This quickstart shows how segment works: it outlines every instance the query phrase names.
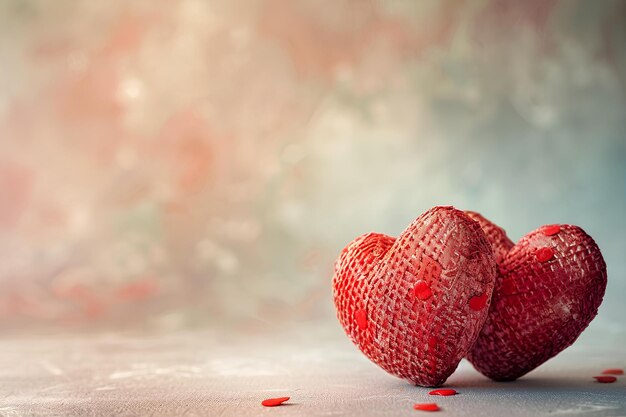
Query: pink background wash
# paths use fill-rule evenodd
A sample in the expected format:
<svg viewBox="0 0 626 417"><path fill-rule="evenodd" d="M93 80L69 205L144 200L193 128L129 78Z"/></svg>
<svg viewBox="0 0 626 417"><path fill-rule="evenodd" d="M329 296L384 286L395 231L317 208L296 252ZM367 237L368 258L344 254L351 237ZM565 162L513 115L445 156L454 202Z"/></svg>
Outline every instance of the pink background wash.
<svg viewBox="0 0 626 417"><path fill-rule="evenodd" d="M624 250L626 199L626 47L626 9L623 2L545 1L329 1L292 0L186 1L177 2L5 1L0 6L0 314L2 326L181 326L219 322L251 327L288 321L334 322L330 292L332 265L341 248L357 235L374 230L395 235L423 211L439 203L479 211L505 228L513 240L544 223L578 223L599 242L609 265L609 290L597 326L614 326L625 312L619 296L626 290Z"/></svg>

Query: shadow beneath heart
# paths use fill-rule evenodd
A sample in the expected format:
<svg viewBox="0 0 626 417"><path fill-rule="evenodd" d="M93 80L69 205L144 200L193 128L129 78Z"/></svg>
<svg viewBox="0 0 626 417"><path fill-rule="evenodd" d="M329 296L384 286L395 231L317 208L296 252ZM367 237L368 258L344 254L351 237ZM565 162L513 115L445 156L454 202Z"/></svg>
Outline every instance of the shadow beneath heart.
<svg viewBox="0 0 626 417"><path fill-rule="evenodd" d="M449 379L444 386L457 389L468 388L485 388L491 391L497 390L501 390L509 392L531 392L540 391L544 393L551 392L578 390L583 391L594 391L598 390L609 391L613 389L623 391L624 389L623 384L619 382L611 384L604 384L596 382L592 377L594 374L581 370L578 375L565 376L535 375L526 376L514 381L501 382L493 381L481 375L460 375L457 377Z"/></svg>

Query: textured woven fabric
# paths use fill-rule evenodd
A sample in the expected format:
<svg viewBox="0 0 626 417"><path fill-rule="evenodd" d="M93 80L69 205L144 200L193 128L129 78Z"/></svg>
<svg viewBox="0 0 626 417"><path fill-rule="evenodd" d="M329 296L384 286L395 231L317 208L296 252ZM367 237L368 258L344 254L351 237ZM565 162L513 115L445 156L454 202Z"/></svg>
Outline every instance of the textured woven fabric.
<svg viewBox="0 0 626 417"><path fill-rule="evenodd" d="M343 250L336 264L333 281L334 299L339 320L350 338L371 360L388 372L418 385L435 386L442 384L453 371L474 342L485 320L495 279L495 263L489 243L479 225L462 212L451 207L435 207L417 218L397 239L376 233L367 234L356 239Z"/></svg>
<svg viewBox="0 0 626 417"><path fill-rule="evenodd" d="M503 230L476 213L467 213L480 223L493 246L494 253L498 261L498 276L487 321L468 357L471 363L483 374L495 380L513 380L527 373L554 356L573 343L596 315L604 294L607 281L606 266L598 246L580 227L569 225L556 225L544 226L526 235L514 246Z"/></svg>
<svg viewBox="0 0 626 417"><path fill-rule="evenodd" d="M464 211L470 218L479 223L493 249L494 257L498 266L502 264L505 258L513 247L515 245L506 234L503 228L496 225L485 218L479 213L471 211Z"/></svg>

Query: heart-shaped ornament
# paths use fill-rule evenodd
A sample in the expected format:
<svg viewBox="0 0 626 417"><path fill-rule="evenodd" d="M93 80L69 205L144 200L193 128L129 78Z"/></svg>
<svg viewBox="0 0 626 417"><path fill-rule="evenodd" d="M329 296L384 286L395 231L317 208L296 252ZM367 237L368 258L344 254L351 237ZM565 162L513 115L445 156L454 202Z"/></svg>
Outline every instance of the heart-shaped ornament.
<svg viewBox="0 0 626 417"><path fill-rule="evenodd" d="M451 207L436 207L419 216L397 239L382 234L372 233L361 236L345 247L336 263L333 281L333 295L339 321L350 338L367 357L386 371L420 386L437 386L443 383L456 368L459 362L469 351L485 321L495 280L496 268L490 245L479 225L462 212Z"/></svg>
<svg viewBox="0 0 626 417"><path fill-rule="evenodd" d="M579 227L571 225L553 225L543 226L523 237L517 244L513 244L504 231L477 213L467 212L469 216L480 224L491 243L498 266L498 275L488 318L468 357L474 367L489 378L499 381L514 380L531 371L572 344L596 315L604 294L607 281L606 266L600 251L594 240Z"/></svg>

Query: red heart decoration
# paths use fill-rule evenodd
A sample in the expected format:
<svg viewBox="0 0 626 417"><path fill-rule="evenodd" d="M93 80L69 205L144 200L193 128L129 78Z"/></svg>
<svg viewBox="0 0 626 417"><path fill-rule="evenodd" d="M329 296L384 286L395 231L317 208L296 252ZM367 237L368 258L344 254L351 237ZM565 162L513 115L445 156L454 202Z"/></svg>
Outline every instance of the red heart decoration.
<svg viewBox="0 0 626 417"><path fill-rule="evenodd" d="M498 266L498 275L488 318L468 357L474 367L489 378L499 381L514 380L531 371L572 344L596 315L604 294L607 282L606 265L595 241L579 227L570 225L553 225L543 226L525 236L515 245L503 230L477 213L465 212L480 224L491 243Z"/></svg>
<svg viewBox="0 0 626 417"><path fill-rule="evenodd" d="M353 241L344 249L335 265L333 284L334 300L339 321L350 338L368 358L388 372L421 386L438 386L444 382L471 348L486 318L495 279L495 263L490 246L479 225L462 212L451 207L435 207L418 217L397 239L377 233L366 234Z"/></svg>

